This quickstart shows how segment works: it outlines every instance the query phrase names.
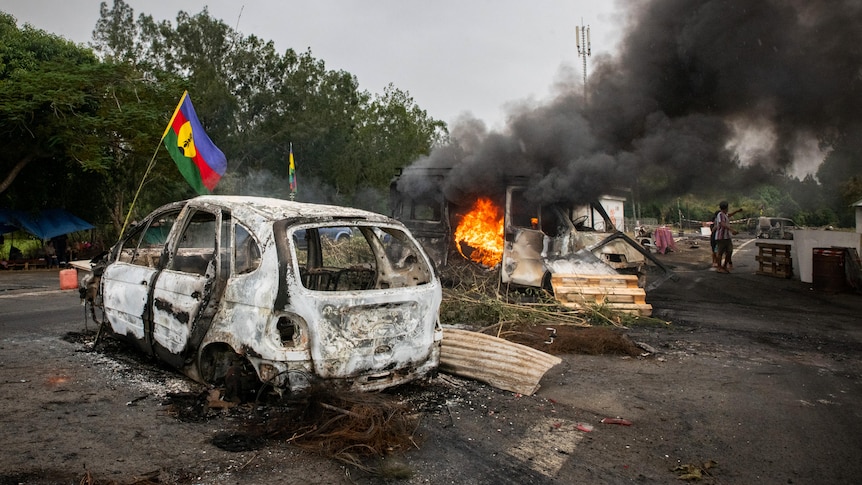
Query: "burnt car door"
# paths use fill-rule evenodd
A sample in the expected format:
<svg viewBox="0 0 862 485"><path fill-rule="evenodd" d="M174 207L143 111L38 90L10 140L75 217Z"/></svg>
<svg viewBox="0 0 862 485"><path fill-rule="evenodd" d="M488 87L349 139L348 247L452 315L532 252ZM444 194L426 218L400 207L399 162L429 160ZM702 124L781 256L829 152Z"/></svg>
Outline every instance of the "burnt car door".
<svg viewBox="0 0 862 485"><path fill-rule="evenodd" d="M169 241L166 262L163 269L157 274L153 284L151 311L152 316L151 333L154 354L162 360L179 367L191 353L197 350L194 342L199 342L205 331L198 328L204 310L212 300L216 289L224 286L215 284L218 276L225 272L221 267L221 260L229 263L219 250L219 239L222 217L221 211L189 207L182 220L182 225L177 225Z"/></svg>
<svg viewBox="0 0 862 485"><path fill-rule="evenodd" d="M517 187L509 187L506 194L505 223L504 231L505 239L502 262L501 278L502 282L537 287L541 286L545 271L542 254L545 237L540 225L540 212L538 207L527 202L524 196L524 189Z"/></svg>
<svg viewBox="0 0 862 485"><path fill-rule="evenodd" d="M116 246L102 275L100 283L105 315L113 333L130 341L148 353L152 352L151 341L148 330L150 319L150 297L153 283L162 266L169 236L182 207L178 205L154 214L137 226Z"/></svg>

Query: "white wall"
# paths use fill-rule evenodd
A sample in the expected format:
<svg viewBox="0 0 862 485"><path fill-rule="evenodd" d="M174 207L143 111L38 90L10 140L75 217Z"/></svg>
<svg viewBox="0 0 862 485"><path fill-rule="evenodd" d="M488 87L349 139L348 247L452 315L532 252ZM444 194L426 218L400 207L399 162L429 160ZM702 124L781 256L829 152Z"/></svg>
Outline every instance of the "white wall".
<svg viewBox="0 0 862 485"><path fill-rule="evenodd" d="M617 230L625 233L624 203L626 199L609 196L603 196L598 200L608 214ZM594 219L601 220L598 214L593 214Z"/></svg>
<svg viewBox="0 0 862 485"><path fill-rule="evenodd" d="M831 231L804 229L793 230L794 238L792 242L791 255L793 262L794 275L799 277L802 282L813 283L813 248L848 247L855 248L859 254L862 254L862 234L855 232Z"/></svg>

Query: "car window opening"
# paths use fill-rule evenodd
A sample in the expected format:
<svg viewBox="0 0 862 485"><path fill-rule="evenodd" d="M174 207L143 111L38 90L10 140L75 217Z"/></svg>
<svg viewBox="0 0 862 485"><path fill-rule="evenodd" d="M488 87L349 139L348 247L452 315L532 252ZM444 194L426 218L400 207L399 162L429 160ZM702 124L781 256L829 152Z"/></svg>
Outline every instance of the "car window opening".
<svg viewBox="0 0 862 485"><path fill-rule="evenodd" d="M250 273L254 271L260 266L261 260L261 252L260 245L248 229L240 224L235 224L234 229L234 265L235 263L234 273L240 275Z"/></svg>
<svg viewBox="0 0 862 485"><path fill-rule="evenodd" d="M181 272L202 275L206 275L215 257L216 214L207 212L196 212L184 231L177 246L176 252L170 262L169 269Z"/></svg>
<svg viewBox="0 0 862 485"><path fill-rule="evenodd" d="M294 231L292 236L295 256L299 268L300 280L305 288L317 291L360 291L415 286L429 283L432 279L432 271L408 237L401 231L392 229L366 226L338 226L334 227L313 227Z"/></svg>
<svg viewBox="0 0 862 485"><path fill-rule="evenodd" d="M133 229L129 237L125 239L118 255L118 260L125 263L154 268L159 266L160 258L167 242L168 236L179 214L179 209L162 214L147 225L142 225Z"/></svg>

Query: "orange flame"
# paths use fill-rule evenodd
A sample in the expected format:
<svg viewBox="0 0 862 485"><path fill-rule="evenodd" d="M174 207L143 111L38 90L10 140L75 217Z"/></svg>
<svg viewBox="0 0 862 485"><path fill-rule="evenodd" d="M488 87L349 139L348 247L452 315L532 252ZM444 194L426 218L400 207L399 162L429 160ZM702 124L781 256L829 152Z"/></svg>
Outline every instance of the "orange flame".
<svg viewBox="0 0 862 485"><path fill-rule="evenodd" d="M502 259L504 240L504 223L503 216L500 210L490 199L480 198L476 202L470 212L463 216L455 232L455 240L458 251L467 259L490 268L500 263ZM468 257L464 250L464 246L472 250Z"/></svg>

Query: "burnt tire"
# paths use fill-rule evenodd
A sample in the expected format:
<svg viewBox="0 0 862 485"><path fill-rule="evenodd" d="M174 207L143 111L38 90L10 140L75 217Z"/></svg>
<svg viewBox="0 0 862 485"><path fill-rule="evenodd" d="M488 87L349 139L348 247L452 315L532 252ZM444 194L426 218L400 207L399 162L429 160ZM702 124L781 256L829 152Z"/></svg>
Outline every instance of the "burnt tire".
<svg viewBox="0 0 862 485"><path fill-rule="evenodd" d="M207 384L219 387L224 387L224 399L228 401L241 402L253 401L262 384L253 365L244 356L237 354L228 344L211 344L203 350L200 360L200 376Z"/></svg>

